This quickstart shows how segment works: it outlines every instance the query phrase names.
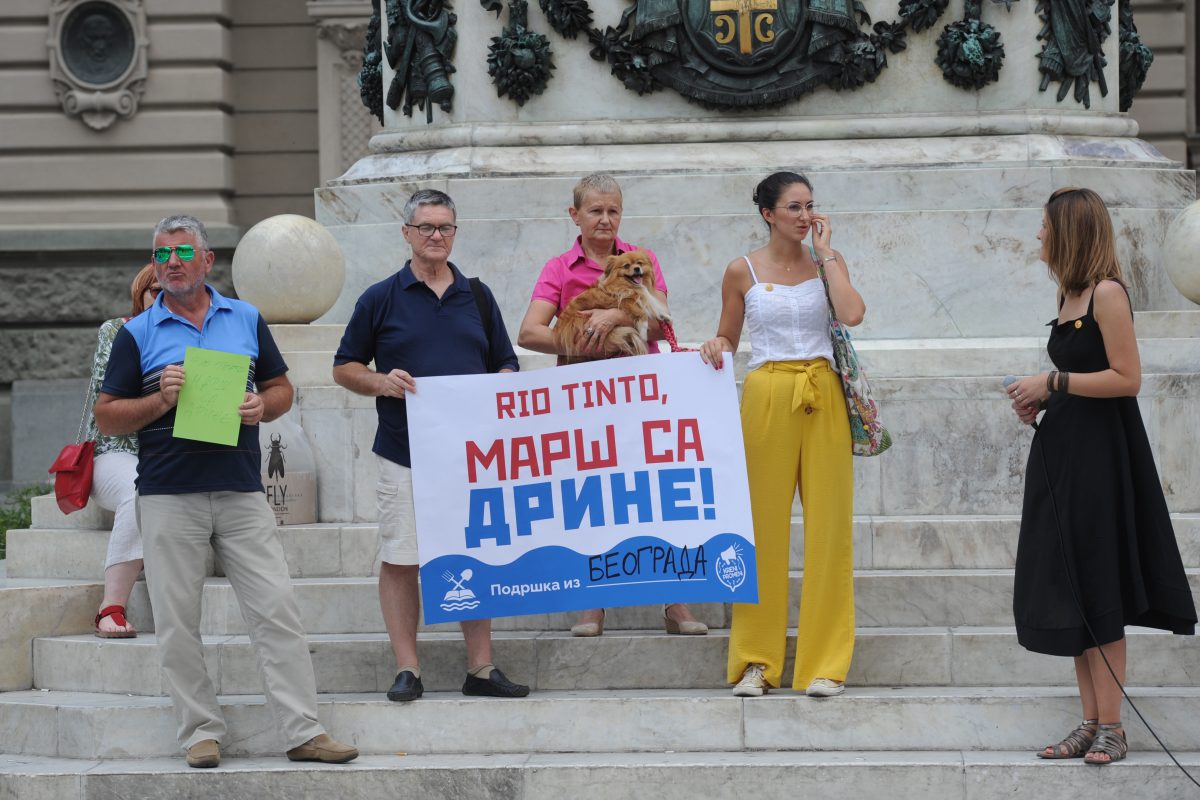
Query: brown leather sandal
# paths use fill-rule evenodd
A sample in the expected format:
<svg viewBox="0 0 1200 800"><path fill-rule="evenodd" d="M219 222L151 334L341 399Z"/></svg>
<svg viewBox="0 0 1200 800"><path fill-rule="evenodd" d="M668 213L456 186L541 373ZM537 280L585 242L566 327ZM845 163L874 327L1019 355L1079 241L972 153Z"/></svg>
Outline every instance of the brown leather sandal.
<svg viewBox="0 0 1200 800"><path fill-rule="evenodd" d="M95 628L94 635L100 638L133 638L137 637L137 632L129 630L119 631L102 631L99 627L100 621L106 617L111 617L114 623L124 628L128 628L129 624L125 616L125 607L120 605L110 605L100 610L94 621Z"/></svg>
<svg viewBox="0 0 1200 800"><path fill-rule="evenodd" d="M1101 766L1109 764L1122 760L1126 757L1128 750L1127 742L1122 727L1122 723L1100 724L1098 735L1085 756L1085 763ZM1093 757L1099 754L1108 755L1107 759L1103 760Z"/></svg>
<svg viewBox="0 0 1200 800"><path fill-rule="evenodd" d="M1098 720L1085 720L1066 737L1057 744L1047 746L1037 753L1039 758L1055 760L1060 759L1067 759L1083 757L1093 745L1097 737Z"/></svg>

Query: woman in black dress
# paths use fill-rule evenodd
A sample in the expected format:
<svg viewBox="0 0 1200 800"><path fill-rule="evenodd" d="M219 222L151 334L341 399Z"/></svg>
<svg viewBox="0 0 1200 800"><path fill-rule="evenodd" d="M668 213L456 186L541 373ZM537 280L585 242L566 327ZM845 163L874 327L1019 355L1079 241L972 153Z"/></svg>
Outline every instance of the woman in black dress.
<svg viewBox="0 0 1200 800"><path fill-rule="evenodd" d="M1089 763L1102 765L1125 758L1127 748L1120 718L1122 694L1104 659L1123 685L1126 665L1125 625L1147 626L1192 635L1197 616L1136 398L1142 379L1131 305L1120 274L1111 221L1102 199L1089 189L1065 188L1050 195L1040 233L1041 255L1058 287L1059 316L1052 324L1048 352L1056 370L1018 380L1007 389L1019 420L1030 424L1046 409L1029 456L1015 576L1014 611L1018 641L1032 652L1073 657L1085 721L1060 742L1037 753L1041 758L1084 758Z"/></svg>

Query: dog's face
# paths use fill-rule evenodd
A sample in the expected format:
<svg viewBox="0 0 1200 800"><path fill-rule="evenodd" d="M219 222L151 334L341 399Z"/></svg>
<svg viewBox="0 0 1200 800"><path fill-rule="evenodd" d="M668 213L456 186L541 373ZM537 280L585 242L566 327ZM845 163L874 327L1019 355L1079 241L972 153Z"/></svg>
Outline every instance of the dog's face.
<svg viewBox="0 0 1200 800"><path fill-rule="evenodd" d="M641 250L637 250L626 253L609 257L606 262L604 277L605 282L616 280L627 281L632 284L641 285L644 280L650 280L653 272L652 264L647 253Z"/></svg>

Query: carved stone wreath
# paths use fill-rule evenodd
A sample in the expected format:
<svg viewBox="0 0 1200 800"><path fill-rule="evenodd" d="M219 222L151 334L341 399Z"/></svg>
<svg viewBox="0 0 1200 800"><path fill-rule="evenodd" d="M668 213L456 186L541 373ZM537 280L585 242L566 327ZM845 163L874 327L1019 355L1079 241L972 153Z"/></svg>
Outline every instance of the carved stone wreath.
<svg viewBox="0 0 1200 800"><path fill-rule="evenodd" d="M50 7L48 40L50 76L57 96L66 114L78 117L93 130L105 130L118 118L130 118L136 113L148 72L147 59L148 38L145 11L141 0L52 0Z"/></svg>

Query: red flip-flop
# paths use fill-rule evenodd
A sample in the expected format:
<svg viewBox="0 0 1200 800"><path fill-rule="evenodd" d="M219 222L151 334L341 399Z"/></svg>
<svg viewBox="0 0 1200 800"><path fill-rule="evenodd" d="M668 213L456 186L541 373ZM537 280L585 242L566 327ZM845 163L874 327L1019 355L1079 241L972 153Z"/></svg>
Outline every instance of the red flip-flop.
<svg viewBox="0 0 1200 800"><path fill-rule="evenodd" d="M94 635L100 638L134 638L138 635L136 631L103 631L99 629L99 621L106 617L111 617L116 624L122 627L130 627L125 615L125 607L120 605L112 605L104 608L96 615L94 622L96 629Z"/></svg>

